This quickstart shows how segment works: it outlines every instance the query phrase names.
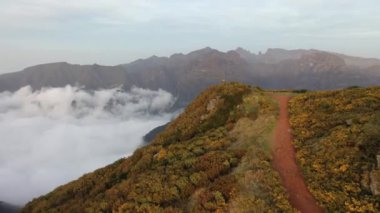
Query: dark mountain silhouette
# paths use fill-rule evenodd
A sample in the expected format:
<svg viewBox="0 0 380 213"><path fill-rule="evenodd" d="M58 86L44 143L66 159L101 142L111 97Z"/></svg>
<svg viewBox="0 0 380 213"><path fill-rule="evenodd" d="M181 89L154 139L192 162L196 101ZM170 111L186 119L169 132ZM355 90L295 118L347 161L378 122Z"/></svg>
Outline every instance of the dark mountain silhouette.
<svg viewBox="0 0 380 213"><path fill-rule="evenodd" d="M84 65L75 65L64 62L57 62L59 63L54 63L39 65L27 68L22 71L0 75L0 90L2 91L6 90L13 91L29 84L34 89L39 89L42 87L61 87L67 85L78 85L83 86L88 89L92 89L112 87L129 83L125 71L121 66L117 66Z"/></svg>
<svg viewBox="0 0 380 213"><path fill-rule="evenodd" d="M229 81L237 81L256 85L264 88L283 89L333 89L351 86L367 86L380 84L380 60L362 58L316 50L297 50L269 49L264 53L254 54L241 48L232 51L222 52L208 47L186 54L175 54L169 57L159 57L155 56L145 59L140 59L131 63L114 66L88 65L74 65L63 62L59 63L45 64L27 68L22 71L0 75L0 91L14 91L29 84L33 89L39 89L43 87L59 87L67 85L75 85L90 89L111 88L120 86L127 90L133 86L152 89L163 88L178 97L178 105L183 106L190 102L198 93L212 84L218 83L224 80Z"/></svg>
<svg viewBox="0 0 380 213"><path fill-rule="evenodd" d="M87 65L74 65L63 62L59 63L45 64L27 68L19 72L0 75L0 91L14 91L24 86L29 85L34 89L39 89L43 87L60 87L68 84L81 86L87 89L92 89L109 88L121 86L126 90L133 86L152 89L162 88L170 92L178 97L179 105L183 106L193 99L198 93L212 84L220 83L223 79L248 83L251 83L254 76L250 71L250 65L234 51L225 53L209 48L205 48L200 50L192 52L186 55L180 54L175 54L170 57L158 57L154 56L143 60L141 59L128 64L113 66Z"/></svg>
<svg viewBox="0 0 380 213"><path fill-rule="evenodd" d="M16 213L20 211L20 208L16 206L12 205L2 201L0 201L0 213Z"/></svg>
<svg viewBox="0 0 380 213"><path fill-rule="evenodd" d="M148 144L150 142L160 133L163 132L168 125L170 123L166 123L166 124L159 126L153 129L145 135L144 136L143 138L144 142Z"/></svg>
<svg viewBox="0 0 380 213"><path fill-rule="evenodd" d="M175 54L169 57L158 57L154 56L144 60L138 60L129 64L121 65L126 71L128 76L132 79L133 84L139 87L154 89L162 88L176 95L181 103L187 103L193 99L200 92L212 84L216 84L223 80L236 81L248 83L252 83L253 75L250 71L250 65L234 51L225 53L209 48L205 48L190 53L186 55L180 54Z"/></svg>

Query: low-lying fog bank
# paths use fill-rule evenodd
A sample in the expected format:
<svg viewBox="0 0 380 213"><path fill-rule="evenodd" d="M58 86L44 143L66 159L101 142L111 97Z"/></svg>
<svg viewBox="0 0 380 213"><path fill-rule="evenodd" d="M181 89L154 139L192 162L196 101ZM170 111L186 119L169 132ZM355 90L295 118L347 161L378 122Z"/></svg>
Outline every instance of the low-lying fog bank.
<svg viewBox="0 0 380 213"><path fill-rule="evenodd" d="M20 205L24 204L33 198L48 192L58 186L89 172L113 162L118 159L132 153L142 142L142 136L154 128L167 122L173 117L173 113L167 113L175 100L171 94L162 90L154 91L137 88L133 88L128 92L112 89L87 92L75 87L67 86L63 88L47 88L33 92L30 87L25 87L14 93L0 93L0 200Z"/></svg>

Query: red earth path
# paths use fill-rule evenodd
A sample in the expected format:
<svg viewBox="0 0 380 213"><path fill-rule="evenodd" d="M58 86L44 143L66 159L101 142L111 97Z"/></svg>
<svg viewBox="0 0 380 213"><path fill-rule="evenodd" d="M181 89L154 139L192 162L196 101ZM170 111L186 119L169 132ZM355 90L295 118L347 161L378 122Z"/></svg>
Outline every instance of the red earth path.
<svg viewBox="0 0 380 213"><path fill-rule="evenodd" d="M325 212L322 208L317 205L316 201L307 188L302 175L295 160L295 150L292 143L292 138L289 121L289 117L287 107L290 97L286 96L273 96L279 103L280 113L278 122L274 132L274 136L272 144L273 164L274 169L278 171L280 175L282 183L289 195L289 203L295 208L304 213Z"/></svg>

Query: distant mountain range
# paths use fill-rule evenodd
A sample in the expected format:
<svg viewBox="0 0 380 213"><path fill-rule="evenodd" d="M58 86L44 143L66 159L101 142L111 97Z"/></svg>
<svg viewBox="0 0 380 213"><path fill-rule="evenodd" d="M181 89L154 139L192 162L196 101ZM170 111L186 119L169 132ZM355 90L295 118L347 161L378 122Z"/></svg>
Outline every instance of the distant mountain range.
<svg viewBox="0 0 380 213"><path fill-rule="evenodd" d="M133 86L152 89L163 88L178 97L179 105L185 105L209 85L218 83L224 80L229 81L236 81L256 85L264 88L283 89L309 89L313 90L342 88L350 86L359 86L380 85L380 60L357 57L317 50L297 50L269 49L264 53L254 54L242 48L226 52L222 52L208 47L185 54L175 54L169 57L159 57L155 56L145 59L140 59L131 63L114 66L88 65L75 65L63 62L39 65L27 68L22 71L0 75L0 91L14 91L29 84L33 89L39 89L43 87L59 87L67 85L75 85L90 89L111 88L120 86L127 90Z"/></svg>

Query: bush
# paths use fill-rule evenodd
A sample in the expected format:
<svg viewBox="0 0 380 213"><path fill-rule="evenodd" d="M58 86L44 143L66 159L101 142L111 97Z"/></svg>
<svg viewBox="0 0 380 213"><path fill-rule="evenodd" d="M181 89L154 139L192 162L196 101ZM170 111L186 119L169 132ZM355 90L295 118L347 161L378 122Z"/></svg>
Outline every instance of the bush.
<svg viewBox="0 0 380 213"><path fill-rule="evenodd" d="M375 165L375 155L380 151L380 88L369 88L367 89L350 89L338 91L312 92L300 95L292 99L290 103L290 121L294 135L294 140L297 151L297 160L302 170L310 190L320 204L325 207L328 212L373 212L380 207L380 197L371 194L366 176Z"/></svg>
<svg viewBox="0 0 380 213"><path fill-rule="evenodd" d="M306 89L299 89L297 90L293 90L293 93L305 93L309 91Z"/></svg>

